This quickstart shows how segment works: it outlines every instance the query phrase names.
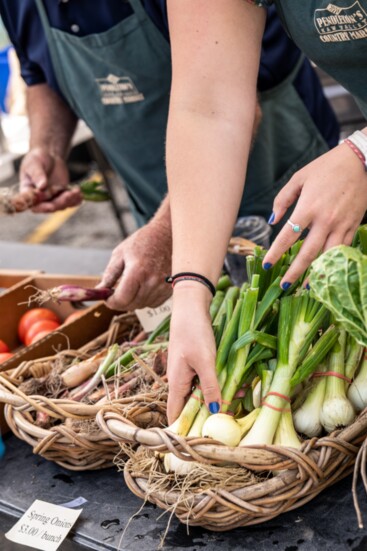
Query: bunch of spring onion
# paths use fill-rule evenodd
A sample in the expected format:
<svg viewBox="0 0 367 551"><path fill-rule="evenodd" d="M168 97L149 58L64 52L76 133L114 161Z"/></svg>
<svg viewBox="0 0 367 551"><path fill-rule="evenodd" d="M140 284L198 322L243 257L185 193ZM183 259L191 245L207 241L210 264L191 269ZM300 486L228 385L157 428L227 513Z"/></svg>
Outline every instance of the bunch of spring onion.
<svg viewBox="0 0 367 551"><path fill-rule="evenodd" d="M203 396L198 383L179 417L167 430L188 437L208 436L229 446L272 444L298 447L302 444L293 423L294 404L302 408L312 393L307 390L320 384L325 386L321 419L326 431L351 423L355 417L353 408L346 409L340 415L333 412L336 401L342 402L342 386L345 398L347 384L341 368L349 372L347 378L353 375L360 360L361 351L339 326L335 324L327 308L313 298L300 280L285 292L279 287L280 280L300 248L299 242L269 271L262 270L262 261L266 251L256 248L252 257L247 257L248 282L241 289L229 287L224 296L214 298L211 312L215 337L217 345L216 371L222 394L221 413L210 415L203 401ZM177 458L172 454L165 454L164 461L166 470L186 474L192 467L192 463ZM343 374L341 378L321 375L326 364L329 371ZM302 413L297 412L297 418L302 417Z"/></svg>
<svg viewBox="0 0 367 551"><path fill-rule="evenodd" d="M64 364L64 356L61 352L51 360L51 365L39 366L45 374L38 377L33 377L20 384L20 390L28 395L41 395L49 397L65 399L92 405L101 405L111 400L118 399L137 394L150 388L160 387L164 386L166 373L169 319L165 319L161 324L149 337L143 332L135 336L133 341L127 341L120 345L115 343L108 347L101 349L88 359L74 360L68 364ZM53 420L43 415L39 415L36 420L36 424L45 427Z"/></svg>
<svg viewBox="0 0 367 551"><path fill-rule="evenodd" d="M14 193L11 188L2 188L0 196L0 213L5 214L11 214L23 212L36 206L40 203L52 199L65 190L63 186L57 184L47 188L47 190L41 192L35 188L31 187L24 191ZM79 185L74 187L80 189L83 200L97 202L105 201L110 199L109 193L101 181L89 180L80 183ZM69 189L74 189L71 185Z"/></svg>

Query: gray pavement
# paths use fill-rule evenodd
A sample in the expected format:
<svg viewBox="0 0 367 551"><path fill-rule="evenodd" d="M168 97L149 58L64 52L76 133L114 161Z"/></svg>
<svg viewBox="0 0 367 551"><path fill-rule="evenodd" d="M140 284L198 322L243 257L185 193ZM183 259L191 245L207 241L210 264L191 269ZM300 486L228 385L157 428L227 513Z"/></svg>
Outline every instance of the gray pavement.
<svg viewBox="0 0 367 551"><path fill-rule="evenodd" d="M121 240L121 233L115 216L112 210L110 202L96 203L84 202L74 214L64 222L62 226L46 238L45 243L55 245L64 245L69 247L82 248L87 247L112 250ZM36 214L32 212L25 212L16 215L0 216L0 240L11 242L26 242L34 231L42 224L51 219L53 215ZM130 233L135 228L132 219L127 216Z"/></svg>

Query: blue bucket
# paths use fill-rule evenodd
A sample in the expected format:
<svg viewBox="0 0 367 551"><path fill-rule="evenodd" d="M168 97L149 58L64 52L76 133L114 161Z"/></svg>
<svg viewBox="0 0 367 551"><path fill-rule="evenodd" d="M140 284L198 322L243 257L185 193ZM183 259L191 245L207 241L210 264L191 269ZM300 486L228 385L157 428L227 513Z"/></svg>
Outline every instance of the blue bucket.
<svg viewBox="0 0 367 551"><path fill-rule="evenodd" d="M10 72L9 68L8 57L9 46L4 49L0 50L0 111L6 112L5 101Z"/></svg>

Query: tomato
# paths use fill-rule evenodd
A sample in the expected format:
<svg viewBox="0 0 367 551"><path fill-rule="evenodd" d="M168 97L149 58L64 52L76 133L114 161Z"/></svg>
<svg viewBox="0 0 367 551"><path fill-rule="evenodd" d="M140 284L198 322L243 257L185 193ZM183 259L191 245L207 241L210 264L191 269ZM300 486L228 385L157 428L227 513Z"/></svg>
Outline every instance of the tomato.
<svg viewBox="0 0 367 551"><path fill-rule="evenodd" d="M32 325L36 322L43 320L51 320L60 323L59 317L51 310L47 308L34 308L27 311L20 319L18 325L18 335L21 342L25 342L25 337L27 332Z"/></svg>
<svg viewBox="0 0 367 551"><path fill-rule="evenodd" d="M84 310L77 310L69 315L63 322L63 324L68 324L74 321L84 314Z"/></svg>
<svg viewBox="0 0 367 551"><path fill-rule="evenodd" d="M33 344L39 340L40 340L44 337L50 333L50 330L44 330L35 334L31 341L28 345L29 345Z"/></svg>
<svg viewBox="0 0 367 551"><path fill-rule="evenodd" d="M13 356L13 353L9 352L3 352L1 353L0 354L0 364L6 361Z"/></svg>
<svg viewBox="0 0 367 551"><path fill-rule="evenodd" d="M4 341L0 339L0 353L6 353L10 352L10 350L8 346Z"/></svg>
<svg viewBox="0 0 367 551"><path fill-rule="evenodd" d="M31 344L37 334L41 332L51 332L59 327L60 323L56 321L44 319L37 321L31 325L26 334L24 340L25 345L28 346Z"/></svg>

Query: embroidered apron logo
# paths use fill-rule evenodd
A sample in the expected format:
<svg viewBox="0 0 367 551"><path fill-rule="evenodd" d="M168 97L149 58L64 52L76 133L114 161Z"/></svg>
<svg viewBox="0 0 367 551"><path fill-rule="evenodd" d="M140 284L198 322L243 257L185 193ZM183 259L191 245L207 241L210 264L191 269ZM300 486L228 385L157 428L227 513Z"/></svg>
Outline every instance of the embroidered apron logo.
<svg viewBox="0 0 367 551"><path fill-rule="evenodd" d="M101 94L101 102L105 105L113 105L138 102L142 101L145 99L143 94L139 92L130 77L119 77L110 73L106 78L100 79L96 79L96 81L99 86Z"/></svg>
<svg viewBox="0 0 367 551"><path fill-rule="evenodd" d="M367 14L358 0L351 5L343 8L329 3L326 9L316 9L314 17L314 23L321 41L326 43L331 42L344 42L367 38Z"/></svg>

